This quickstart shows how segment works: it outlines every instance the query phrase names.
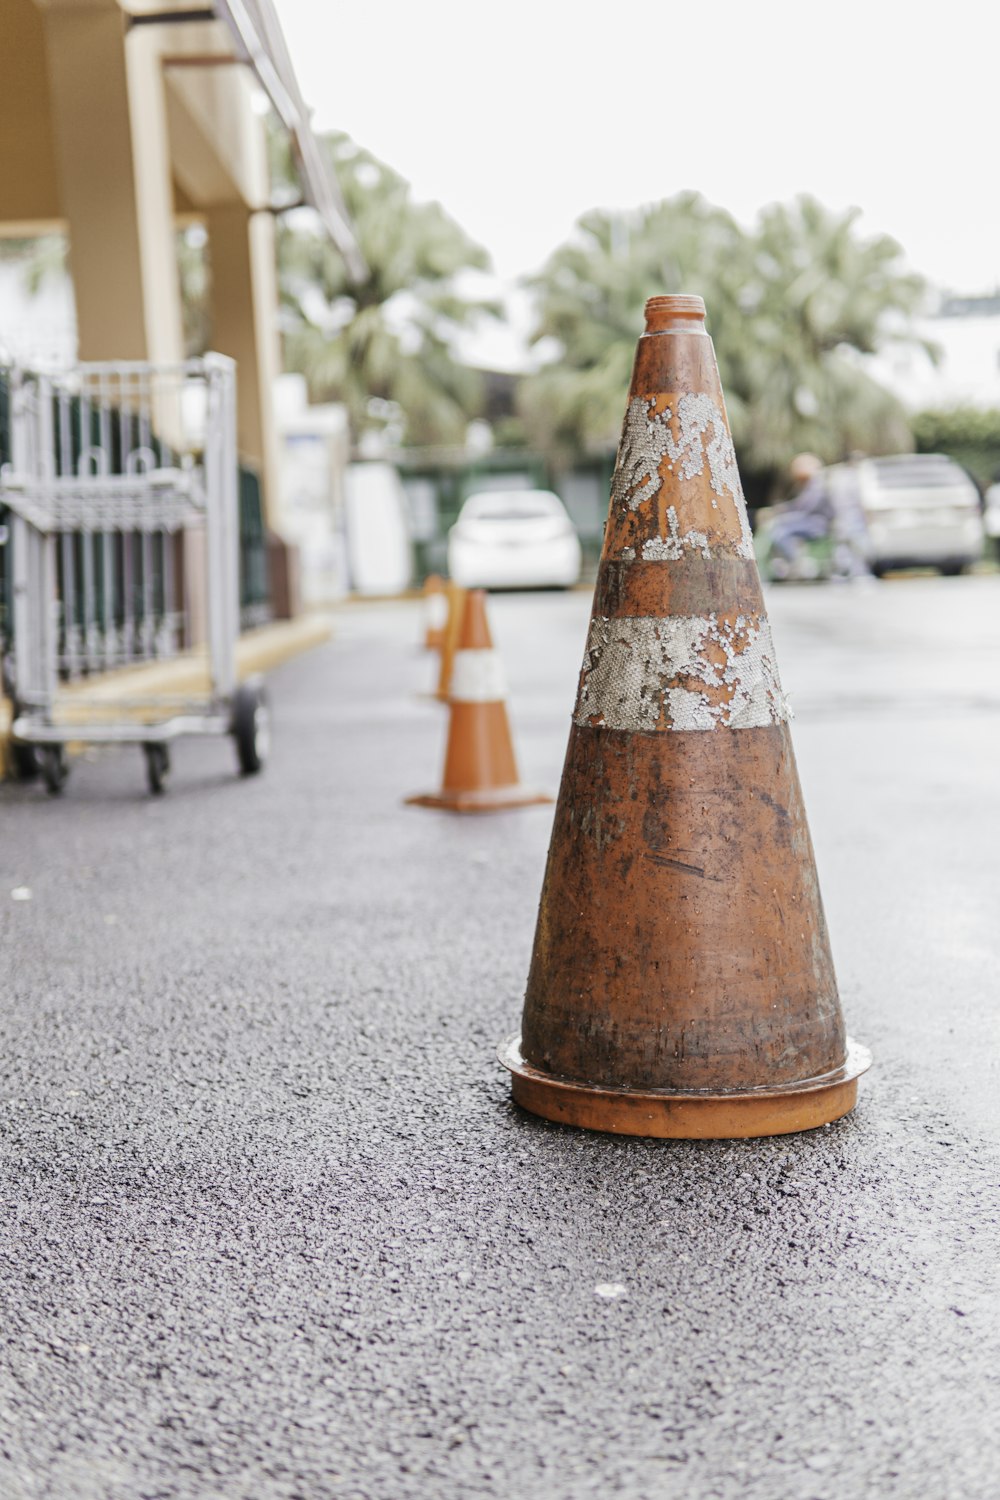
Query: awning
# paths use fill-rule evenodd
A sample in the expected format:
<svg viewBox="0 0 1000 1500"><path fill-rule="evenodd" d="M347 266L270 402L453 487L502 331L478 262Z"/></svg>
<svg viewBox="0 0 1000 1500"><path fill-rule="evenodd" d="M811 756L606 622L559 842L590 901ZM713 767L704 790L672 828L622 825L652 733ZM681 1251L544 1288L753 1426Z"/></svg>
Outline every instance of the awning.
<svg viewBox="0 0 1000 1500"><path fill-rule="evenodd" d="M230 28L239 54L252 69L281 122L289 132L301 172L304 199L318 214L344 261L353 280L364 278L367 268L337 182L314 135L272 0L214 0L214 12Z"/></svg>

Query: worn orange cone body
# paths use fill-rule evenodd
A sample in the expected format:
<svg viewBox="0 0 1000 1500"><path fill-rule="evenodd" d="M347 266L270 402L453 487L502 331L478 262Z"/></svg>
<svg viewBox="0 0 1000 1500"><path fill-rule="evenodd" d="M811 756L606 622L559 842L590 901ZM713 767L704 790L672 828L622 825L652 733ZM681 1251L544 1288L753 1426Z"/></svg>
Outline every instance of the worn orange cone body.
<svg viewBox="0 0 1000 1500"><path fill-rule="evenodd" d="M544 1117L589 1128L648 1136L709 1138L778 1134L826 1124L851 1110L868 1057L845 1034L807 824L737 466L701 298L675 295L651 299L635 358L587 644L555 818L520 1033L500 1048L518 1103Z"/></svg>
<svg viewBox="0 0 1000 1500"><path fill-rule="evenodd" d="M444 644L448 615L448 602L443 578L437 574L431 574L426 578L423 589L424 601L424 649L441 651Z"/></svg>
<svg viewBox="0 0 1000 1500"><path fill-rule="evenodd" d="M467 591L450 580L446 588L447 605L447 615L440 652L440 660L437 686L434 695L441 701L448 702L454 658L458 645Z"/></svg>
<svg viewBox="0 0 1000 1500"><path fill-rule="evenodd" d="M518 806L551 802L552 798L520 786L506 706L506 686L502 664L493 644L488 625L484 590L467 592L451 680L449 728L442 791L408 798L408 803L465 813L495 811Z"/></svg>

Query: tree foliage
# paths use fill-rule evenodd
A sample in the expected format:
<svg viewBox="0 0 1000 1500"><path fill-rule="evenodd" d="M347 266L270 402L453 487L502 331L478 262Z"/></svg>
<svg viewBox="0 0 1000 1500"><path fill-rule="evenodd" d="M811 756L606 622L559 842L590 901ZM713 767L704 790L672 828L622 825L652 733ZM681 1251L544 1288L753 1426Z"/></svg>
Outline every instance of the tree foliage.
<svg viewBox="0 0 1000 1500"><path fill-rule="evenodd" d="M930 409L917 413L913 419L913 431L918 451L945 453L964 465L983 488L1000 478L1000 409L985 409L969 406L955 406L950 408Z"/></svg>
<svg viewBox="0 0 1000 1500"><path fill-rule="evenodd" d="M468 273L488 270L489 258L436 203L416 204L404 179L344 135L333 133L320 139L343 192L369 271L358 285L351 284L339 253L311 219L307 227L293 214L278 221L278 265L285 367L306 374L312 399L344 402L356 438L371 430L389 429L396 438L416 443L462 443L470 417L479 412L481 378L455 355L455 339L480 316L498 316L500 308L467 292ZM211 339L211 248L200 225L177 232L177 251L187 353L202 353ZM67 246L63 236L48 236L37 240L0 242L0 256L23 263L25 288L33 294L48 277L67 275ZM298 186L286 135L275 130L270 139L273 179L294 199Z"/></svg>
<svg viewBox="0 0 1000 1500"><path fill-rule="evenodd" d="M638 329L642 329L644 302L654 289L667 294L704 286L706 299L714 308L733 296L743 242L736 222L693 192L628 215L595 210L579 220L577 235L554 253L540 275L527 282L537 296L538 321L534 339L555 341L556 357L523 385L520 405L532 442L561 456L605 452L616 445Z"/></svg>
<svg viewBox="0 0 1000 1500"><path fill-rule="evenodd" d="M415 203L405 180L343 134L331 133L320 141L338 178L368 269L361 283L352 284L340 255L325 237L285 222L280 228L278 253L286 366L306 374L312 399L342 401L347 407L355 436L390 425L409 443L462 442L469 418L477 413L481 394L478 377L454 355L455 340L476 318L500 312L492 303L468 295L463 285L467 272L488 270L488 257L436 203ZM291 170L276 141L276 176L288 179Z"/></svg>
<svg viewBox="0 0 1000 1500"><path fill-rule="evenodd" d="M175 236L185 353L189 358L204 353L210 346L210 310L209 305L210 271L204 230L200 224L177 230ZM69 237L58 232L28 238L0 239L0 260L20 264L24 290L29 297L36 297L48 283L65 281L72 275Z"/></svg>
<svg viewBox="0 0 1000 1500"><path fill-rule="evenodd" d="M901 268L899 246L886 236L862 240L856 231L856 211L835 215L808 196L764 210L751 233L696 194L687 193L629 214L596 211L581 219L574 239L558 249L532 284L539 302L535 340L554 340L552 359L524 384L523 410L535 440L564 455L603 452L614 445L643 304L648 295L685 291L705 297L733 431L744 467L761 474L778 474L796 451L807 449L832 462L854 448L878 454L912 446L905 411L865 372L862 356L896 340L907 340L926 290L922 280Z"/></svg>
<svg viewBox="0 0 1000 1500"><path fill-rule="evenodd" d="M851 451L888 452L911 447L910 423L898 401L867 374L864 357L894 341L913 341L912 322L926 293L922 279L904 270L898 245L887 237L861 238L855 211L833 213L808 196L763 210L751 231L693 191L629 212L591 211L530 284L537 301L535 340L546 362L521 384L520 416L527 442L557 461L614 452L643 304L652 293L698 291L705 299L744 479L760 499L781 476L795 451L810 450L831 462ZM480 404L481 380L455 353L462 333L499 309L469 290L489 258L437 204L415 203L405 180L343 134L331 133L321 142L339 182L369 270L359 284L351 284L340 254L314 224L293 213L278 221L278 261L286 367L306 374L312 399L344 402L356 437L381 428L412 444L460 443ZM210 339L210 253L196 229L177 235L187 349L197 353ZM51 237L33 243L9 242L0 253L22 259L29 287L65 270L65 241ZM297 185L286 138L272 135L272 176L294 197Z"/></svg>
<svg viewBox="0 0 1000 1500"><path fill-rule="evenodd" d="M67 275L68 247L66 237L58 233L49 233L32 237L21 237L0 239L0 260L19 264L22 270L22 283L27 294L32 297L36 296L47 282L54 280L63 280Z"/></svg>

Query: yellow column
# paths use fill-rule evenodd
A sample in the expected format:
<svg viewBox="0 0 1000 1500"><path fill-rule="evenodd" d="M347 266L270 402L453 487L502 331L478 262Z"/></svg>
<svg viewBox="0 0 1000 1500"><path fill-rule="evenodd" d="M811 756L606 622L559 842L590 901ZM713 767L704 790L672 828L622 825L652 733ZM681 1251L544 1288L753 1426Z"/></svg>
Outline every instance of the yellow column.
<svg viewBox="0 0 1000 1500"><path fill-rule="evenodd" d="M142 359L172 363L184 354L163 79L152 28L141 28L126 36L123 14L116 5L56 4L45 9L46 38L53 113L53 132L62 210L69 228L70 257L82 360Z"/></svg>
<svg viewBox="0 0 1000 1500"><path fill-rule="evenodd" d="M280 367L276 320L277 294L273 221L267 212L251 213L243 204L209 207L205 219L209 237L211 272L211 339L213 348L237 361L238 444L241 457L259 469L263 488L266 522L272 530L280 530L280 502L277 436L273 408L274 382Z"/></svg>

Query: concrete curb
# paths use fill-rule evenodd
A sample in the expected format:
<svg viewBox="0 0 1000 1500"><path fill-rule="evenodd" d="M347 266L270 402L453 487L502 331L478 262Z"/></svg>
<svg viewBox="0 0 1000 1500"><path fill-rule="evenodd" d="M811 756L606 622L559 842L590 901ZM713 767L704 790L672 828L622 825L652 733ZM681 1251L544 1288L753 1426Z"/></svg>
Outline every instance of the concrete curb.
<svg viewBox="0 0 1000 1500"><path fill-rule="evenodd" d="M123 700L188 697L196 698L207 693L209 685L207 654L200 650L167 660L124 668L66 686L59 695L59 719L86 721L83 702L105 704L110 709ZM256 674L268 672L288 660L327 641L333 633L332 621L327 615L308 615L289 621L276 622L245 633L238 640L236 650L237 677L241 681ZM12 712L10 701L0 696L0 782L12 771L9 749ZM74 701L80 704L80 712L74 715Z"/></svg>

